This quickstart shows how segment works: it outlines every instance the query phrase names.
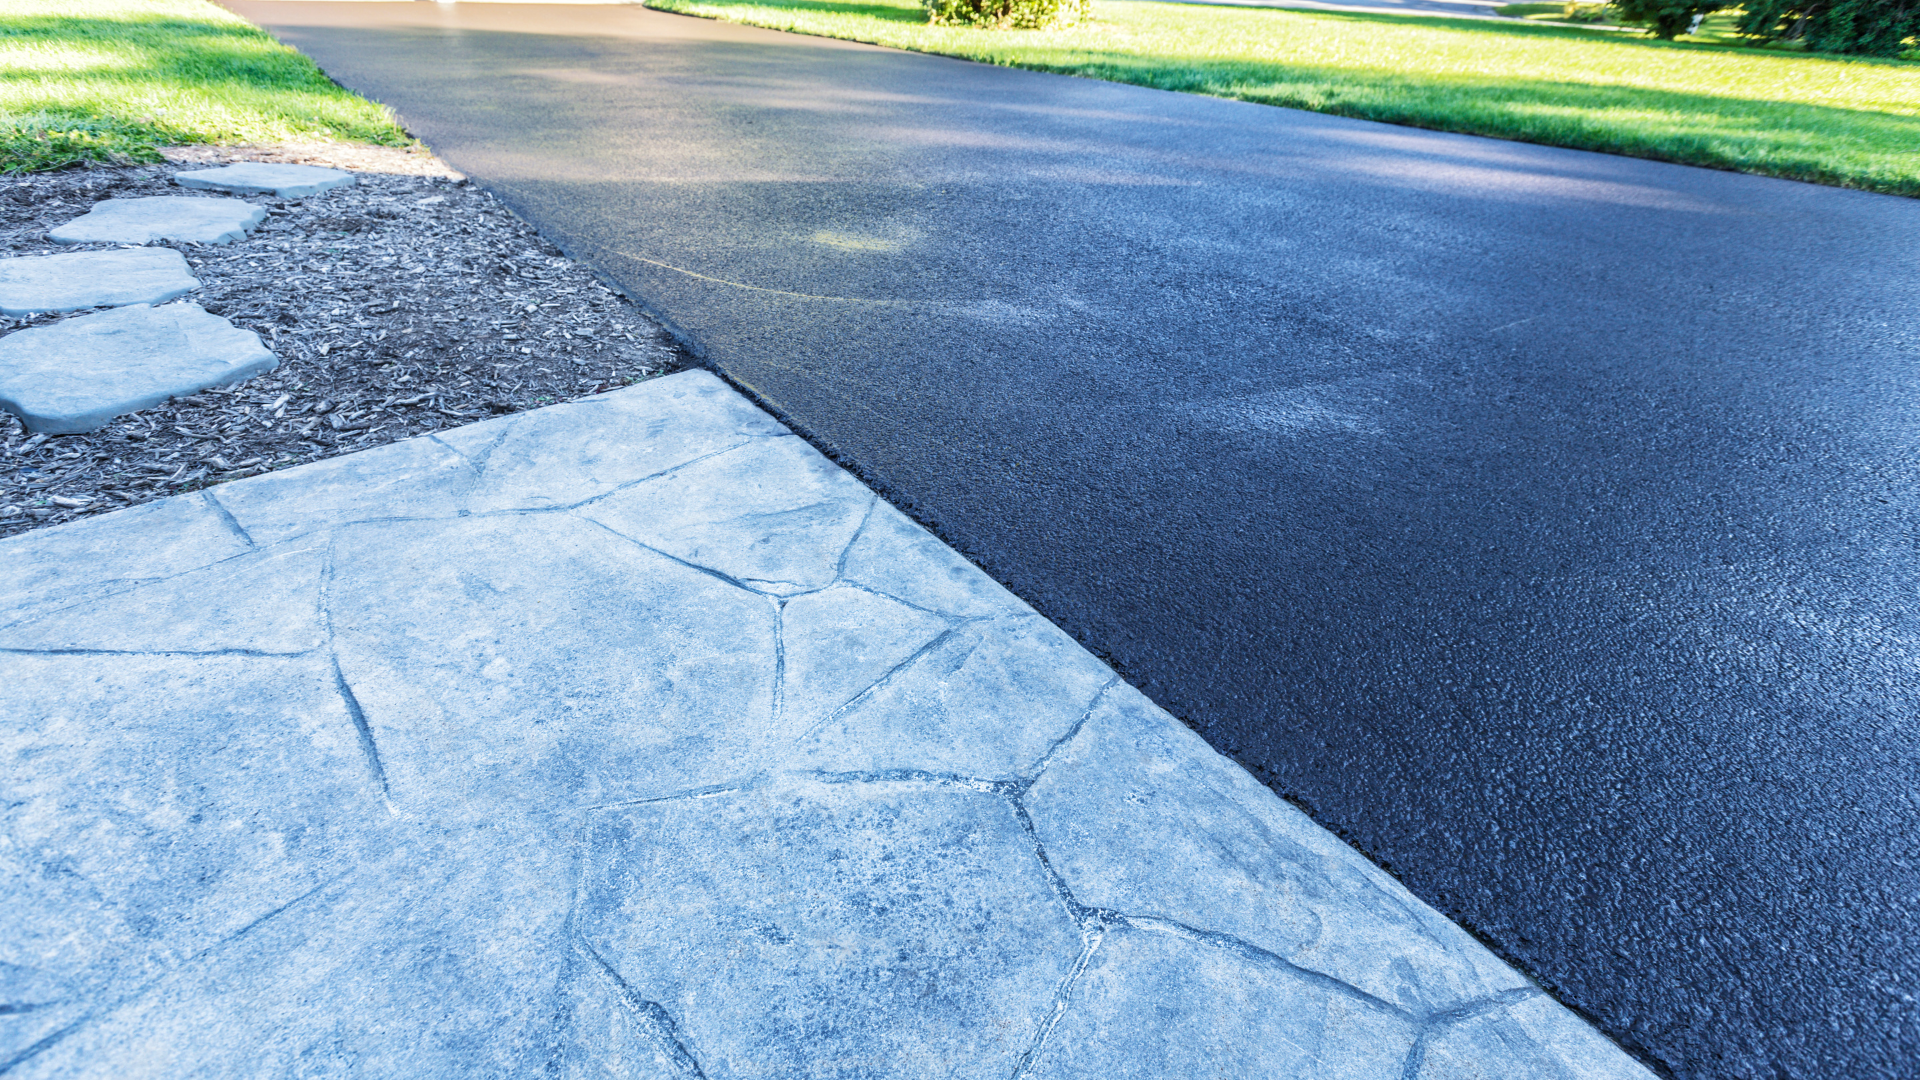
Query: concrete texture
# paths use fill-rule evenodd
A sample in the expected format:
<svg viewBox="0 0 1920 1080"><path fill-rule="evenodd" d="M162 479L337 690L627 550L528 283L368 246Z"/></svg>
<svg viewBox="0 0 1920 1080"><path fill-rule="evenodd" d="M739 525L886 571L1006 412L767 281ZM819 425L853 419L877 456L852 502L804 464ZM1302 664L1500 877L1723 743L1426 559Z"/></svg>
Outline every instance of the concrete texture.
<svg viewBox="0 0 1920 1080"><path fill-rule="evenodd" d="M247 162L208 169L179 172L174 175L175 182L184 187L241 194L270 193L284 199L298 199L355 182L353 175L344 171L300 164Z"/></svg>
<svg viewBox="0 0 1920 1080"><path fill-rule="evenodd" d="M46 256L19 257L0 260L0 313L16 316L65 312L92 307L157 304L182 296L200 284L192 275L183 255L175 249L155 247L83 252Z"/></svg>
<svg viewBox="0 0 1920 1080"><path fill-rule="evenodd" d="M70 433L96 430L119 416L210 387L230 384L273 369L279 362L256 335L187 302L154 307L138 304L22 330L0 339L0 407L18 416L31 432Z"/></svg>
<svg viewBox="0 0 1920 1080"><path fill-rule="evenodd" d="M1920 410L1904 387L1920 383L1920 201L1389 125L861 46L631 8L232 2L356 89L391 105L446 160L655 309L712 361L1228 754L1646 1058L1682 1077L1911 1080L1920 1054L1920 942L1911 902L1920 892L1920 727L1910 628L1920 610Z"/></svg>
<svg viewBox="0 0 1920 1080"><path fill-rule="evenodd" d="M101 200L87 214L48 232L48 238L57 243L114 243L145 244L161 240L221 244L239 239L266 218L264 209L240 200L175 196L147 196L134 198Z"/></svg>
<svg viewBox="0 0 1920 1080"><path fill-rule="evenodd" d="M0 543L0 782L7 796L0 883L0 1070L10 1077L230 1077L276 1075L755 1077L1298 1077L1403 1080L1475 1075L1645 1078L1639 1066L1373 867L1221 757L1011 596L708 374L685 373L598 397L236 483Z"/></svg>

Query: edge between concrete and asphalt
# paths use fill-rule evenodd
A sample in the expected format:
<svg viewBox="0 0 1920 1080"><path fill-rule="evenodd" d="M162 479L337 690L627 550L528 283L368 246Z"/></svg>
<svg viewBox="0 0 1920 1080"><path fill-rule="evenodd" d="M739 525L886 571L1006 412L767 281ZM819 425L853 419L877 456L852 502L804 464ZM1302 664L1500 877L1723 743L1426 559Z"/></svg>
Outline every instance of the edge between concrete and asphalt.
<svg viewBox="0 0 1920 1080"><path fill-rule="evenodd" d="M0 1022L0 1072L18 1076L233 1075L343 1069L372 1073L689 1076L1244 1077L1646 1077L1645 1069L1388 876L1221 756L1059 630L709 373L696 371L0 541L0 671L10 822L0 919L13 1007Z"/></svg>

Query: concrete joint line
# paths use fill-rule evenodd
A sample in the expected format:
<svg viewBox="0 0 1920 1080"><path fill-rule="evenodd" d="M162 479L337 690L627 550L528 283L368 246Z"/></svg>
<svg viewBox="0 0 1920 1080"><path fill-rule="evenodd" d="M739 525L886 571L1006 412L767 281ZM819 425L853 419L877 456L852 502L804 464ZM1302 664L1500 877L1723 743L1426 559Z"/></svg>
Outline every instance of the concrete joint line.
<svg viewBox="0 0 1920 1080"><path fill-rule="evenodd" d="M38 1040L0 1063L0 1076L4 1076L87 1028L91 1024L145 997L159 984L176 973L203 961L248 936L256 930L352 874L350 870L333 875L263 914L181 961L177 968L155 977L108 1002L87 1011L74 1020Z"/></svg>
<svg viewBox="0 0 1920 1080"><path fill-rule="evenodd" d="M1084 945L1067 976L1061 981L1045 1022L1031 1043L1022 1054L1011 1075L1011 1080L1025 1080L1029 1075L1034 1062L1069 1009L1073 991L1105 937L1106 927L1096 924L1082 929Z"/></svg>
<svg viewBox="0 0 1920 1080"><path fill-rule="evenodd" d="M1402 1080L1418 1080L1425 1064L1428 1049L1434 1038L1450 1026L1541 995L1542 991L1534 987L1525 987L1500 993L1452 1009L1433 1014L1423 1019L1420 1031L1413 1045L1408 1052L1402 1072Z"/></svg>
<svg viewBox="0 0 1920 1080"><path fill-rule="evenodd" d="M656 548L590 517L581 519L619 539L651 554L722 582L729 586L757 596L778 596L755 588L719 570L692 562ZM573 508L562 508L569 511Z"/></svg>
<svg viewBox="0 0 1920 1080"><path fill-rule="evenodd" d="M212 489L207 489L201 492L202 499L209 508L213 510L223 524L250 550L257 547L252 537L233 515L220 501Z"/></svg>
<svg viewBox="0 0 1920 1080"><path fill-rule="evenodd" d="M706 1074L687 1045L677 1023L661 1004L642 998L585 938L576 934L574 941L576 949L590 961L598 974L610 982L625 1004L633 1011L656 1050L664 1057L677 1076L694 1080L706 1080Z"/></svg>
<svg viewBox="0 0 1920 1080"><path fill-rule="evenodd" d="M923 644L910 655L886 671L880 678L863 689L805 731L793 742L797 745L817 736L823 731L891 683L898 675L912 667L952 638L956 630L950 627Z"/></svg>
<svg viewBox="0 0 1920 1080"><path fill-rule="evenodd" d="M322 564L321 579L317 605L326 639L326 649L335 690L354 728L360 749L371 778L379 788L382 800L390 814L397 812L393 804L390 781L368 718L360 701L352 689L339 659L333 612L333 592L336 574L337 540L329 538Z"/></svg>

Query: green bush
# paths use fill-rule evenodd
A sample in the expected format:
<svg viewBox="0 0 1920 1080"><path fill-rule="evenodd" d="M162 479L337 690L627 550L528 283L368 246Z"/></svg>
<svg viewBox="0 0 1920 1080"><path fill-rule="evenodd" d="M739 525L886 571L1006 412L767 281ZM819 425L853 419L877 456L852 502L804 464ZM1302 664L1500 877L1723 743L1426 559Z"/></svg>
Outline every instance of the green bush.
<svg viewBox="0 0 1920 1080"><path fill-rule="evenodd" d="M1611 4L1620 23L1645 27L1652 35L1663 40L1671 40L1681 34L1690 32L1697 17L1703 17L1727 5L1719 0L1614 0Z"/></svg>
<svg viewBox="0 0 1920 1080"><path fill-rule="evenodd" d="M1738 23L1739 32L1762 41L1801 41L1809 51L1895 58L1920 45L1920 0L1747 0Z"/></svg>
<svg viewBox="0 0 1920 1080"><path fill-rule="evenodd" d="M1565 21L1580 23L1601 23L1606 21L1608 17L1606 2L1582 2L1582 0L1569 0L1564 6L1560 17Z"/></svg>
<svg viewBox="0 0 1920 1080"><path fill-rule="evenodd" d="M1090 12L1090 0L922 0L931 24L1034 29L1074 25L1085 20Z"/></svg>

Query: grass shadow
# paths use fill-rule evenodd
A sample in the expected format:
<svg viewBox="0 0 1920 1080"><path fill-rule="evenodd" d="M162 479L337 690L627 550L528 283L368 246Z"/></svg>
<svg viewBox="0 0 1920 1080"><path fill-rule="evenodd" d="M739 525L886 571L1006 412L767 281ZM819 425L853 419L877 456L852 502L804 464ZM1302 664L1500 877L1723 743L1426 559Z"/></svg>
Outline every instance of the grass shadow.
<svg viewBox="0 0 1920 1080"><path fill-rule="evenodd" d="M1920 61L1789 50L1738 41L1664 41L1636 31L1604 30L1577 26L1480 19L1461 19L1390 12L1329 11L1308 9L1249 8L1236 6L1239 11L1278 12L1336 22L1432 27L1493 37L1498 36L1567 38L1595 44L1700 53L1732 53L1772 59L1885 66L1920 71Z"/></svg>
<svg viewBox="0 0 1920 1080"><path fill-rule="evenodd" d="M0 171L37 170L87 162L152 161L160 144L280 138L298 134L396 145L408 141L386 110L338 86L305 57L246 23L132 11L122 16L0 15Z"/></svg>
<svg viewBox="0 0 1920 1080"><path fill-rule="evenodd" d="M777 6L784 10L802 11L813 14L846 15L914 25L927 25L925 10L916 6L878 5L838 0L780 0Z"/></svg>
<svg viewBox="0 0 1920 1080"><path fill-rule="evenodd" d="M1920 197L1920 85L1920 66L1911 62L1718 47L1568 27L1383 13L1137 3L1097 5L1095 24L1053 31L968 31L904 25L919 9L893 0L655 0L655 7L766 24L765 12L795 15L791 29L1009 66L1323 112L1367 120L1653 159Z"/></svg>

